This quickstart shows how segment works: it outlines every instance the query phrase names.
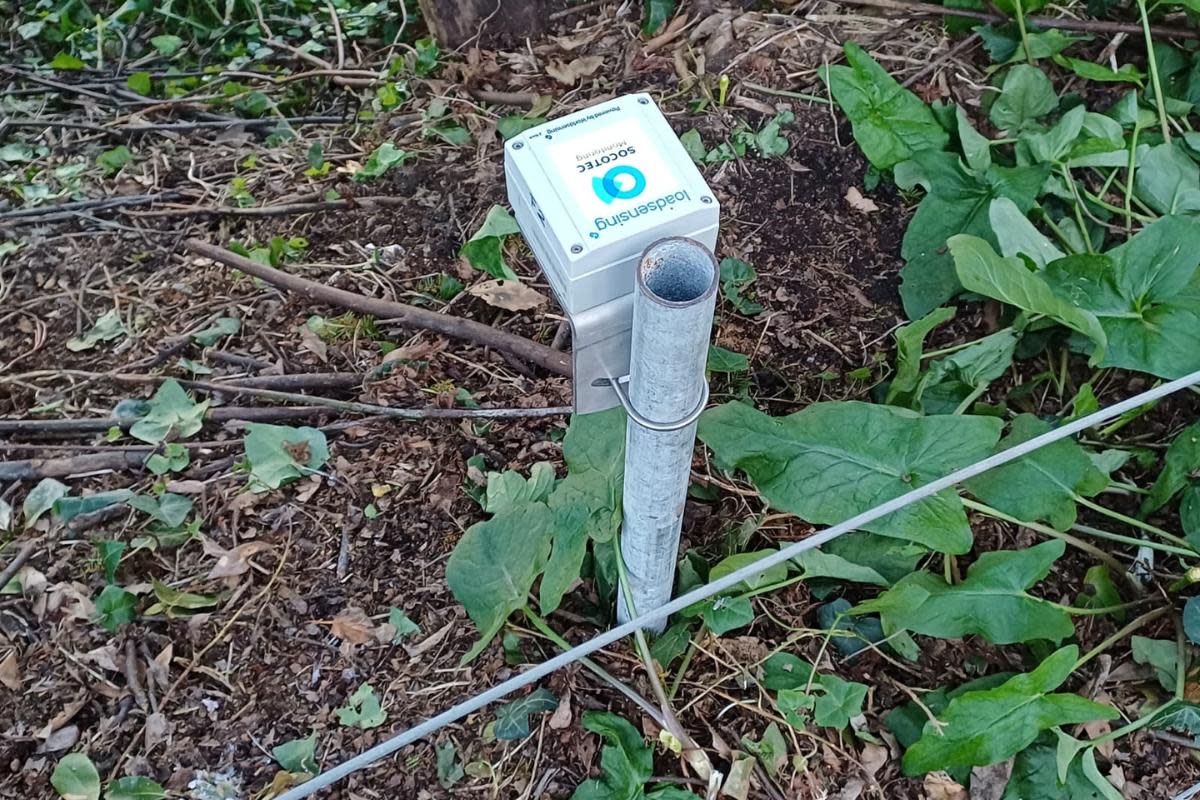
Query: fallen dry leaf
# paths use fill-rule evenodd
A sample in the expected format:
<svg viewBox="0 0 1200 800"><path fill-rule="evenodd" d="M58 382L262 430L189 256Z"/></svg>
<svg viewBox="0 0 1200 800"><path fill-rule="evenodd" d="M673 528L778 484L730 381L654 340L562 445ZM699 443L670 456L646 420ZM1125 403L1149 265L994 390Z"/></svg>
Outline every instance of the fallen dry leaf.
<svg viewBox="0 0 1200 800"><path fill-rule="evenodd" d="M974 767L971 773L969 796L971 800L1000 800L1008 784L1012 771L1014 759L1010 758L1002 762L983 767Z"/></svg>
<svg viewBox="0 0 1200 800"><path fill-rule="evenodd" d="M553 730L562 730L567 728L571 725L572 719L571 699L570 692L564 692L558 706L548 720L549 727Z"/></svg>
<svg viewBox="0 0 1200 800"><path fill-rule="evenodd" d="M364 644L374 639L375 625L361 608L351 606L346 608L343 612L333 619L331 625L331 633L336 637L352 644Z"/></svg>
<svg viewBox="0 0 1200 800"><path fill-rule="evenodd" d="M846 200L853 209L865 214L877 212L879 209L875 202L868 198L863 196L861 192L855 187L851 186L848 190L845 196Z"/></svg>
<svg viewBox="0 0 1200 800"><path fill-rule="evenodd" d="M733 763L719 793L723 796L733 798L737 800L747 800L749 794L755 761L753 757L738 758Z"/></svg>
<svg viewBox="0 0 1200 800"><path fill-rule="evenodd" d="M413 647L405 647L404 649L411 659L417 659L418 657L439 644L456 624L452 621L447 624Z"/></svg>
<svg viewBox="0 0 1200 800"><path fill-rule="evenodd" d="M925 800L968 800L967 790L944 772L934 772L926 775L924 781Z"/></svg>
<svg viewBox="0 0 1200 800"><path fill-rule="evenodd" d="M10 690L15 692L20 690L22 685L22 678L15 650L9 653L3 660L0 660L0 683Z"/></svg>
<svg viewBox="0 0 1200 800"><path fill-rule="evenodd" d="M446 345L446 341L442 339L421 341L395 348L383 356L381 362L386 363L397 361L409 361L424 360L444 349Z"/></svg>
<svg viewBox="0 0 1200 800"><path fill-rule="evenodd" d="M581 78L592 75L603 65L603 58L599 56L584 56L574 59L568 63L557 60L550 62L546 67L547 74L566 86L573 86Z"/></svg>
<svg viewBox="0 0 1200 800"><path fill-rule="evenodd" d="M468 290L470 294L479 298L490 305L506 310L517 312L536 308L546 303L547 299L544 295L518 281L490 280L474 285Z"/></svg>
<svg viewBox="0 0 1200 800"><path fill-rule="evenodd" d="M80 733L79 728L75 725L67 725L51 733L37 749L38 753L54 753L70 749L78 742Z"/></svg>
<svg viewBox="0 0 1200 800"><path fill-rule="evenodd" d="M317 356L320 361L324 362L328 362L328 347L324 340L322 340L318 334L305 325L299 328L299 332L301 341L301 347Z"/></svg>
<svg viewBox="0 0 1200 800"><path fill-rule="evenodd" d="M244 574L251 568L248 559L256 554L271 548L268 543L260 541L253 541L238 545L230 550L225 550L210 540L206 538L203 543L205 554L218 556L217 561L208 575L209 579L232 577Z"/></svg>
<svg viewBox="0 0 1200 800"><path fill-rule="evenodd" d="M887 762L889 757L889 750L885 747L866 742L863 747L860 758L863 769L869 779L874 783L877 774Z"/></svg>

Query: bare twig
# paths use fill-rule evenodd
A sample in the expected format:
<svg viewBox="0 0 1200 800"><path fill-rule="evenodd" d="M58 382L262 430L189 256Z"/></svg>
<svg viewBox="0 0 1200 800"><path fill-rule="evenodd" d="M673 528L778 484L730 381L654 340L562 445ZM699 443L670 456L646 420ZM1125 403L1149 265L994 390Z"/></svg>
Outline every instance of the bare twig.
<svg viewBox="0 0 1200 800"><path fill-rule="evenodd" d="M185 245L190 251L259 278L280 288L295 292L311 300L339 306L382 319L388 319L404 327L427 330L481 345L494 347L560 375L570 376L571 371L570 357L546 346L475 321L441 314L402 303L369 297L316 283L263 265L225 249L196 239L188 239Z"/></svg>
<svg viewBox="0 0 1200 800"><path fill-rule="evenodd" d="M107 470L120 470L141 467L146 454L138 452L119 451L111 452L91 453L60 458L34 459L0 462L0 481L32 480L50 477L58 478L78 474Z"/></svg>
<svg viewBox="0 0 1200 800"><path fill-rule="evenodd" d="M111 197L31 208L19 209L0 214L0 225L48 222L47 218L73 218L76 213L84 211L97 211L123 207L130 207L177 200L184 196L175 190L154 194L133 195L121 197Z"/></svg>
<svg viewBox="0 0 1200 800"><path fill-rule="evenodd" d="M12 562L0 573L0 588L3 588L17 573L24 564L33 554L37 546L37 541L29 541L24 543L18 551Z"/></svg>

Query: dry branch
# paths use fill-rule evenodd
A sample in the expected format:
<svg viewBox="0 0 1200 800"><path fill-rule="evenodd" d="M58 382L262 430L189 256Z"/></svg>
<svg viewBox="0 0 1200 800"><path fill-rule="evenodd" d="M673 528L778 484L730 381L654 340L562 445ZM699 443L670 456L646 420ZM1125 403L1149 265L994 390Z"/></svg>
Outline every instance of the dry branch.
<svg viewBox="0 0 1200 800"><path fill-rule="evenodd" d="M963 17L988 22L1011 22L1012 18L995 13L949 7L911 0L832 0L845 5L869 7L901 12L906 15L927 15ZM1142 34L1142 29L1139 23L1101 20L1084 20L1033 15L1025 15L1025 23L1041 28L1053 28L1094 33L1119 33ZM1159 38L1200 39L1200 31L1151 25L1150 29L1152 36Z"/></svg>
<svg viewBox="0 0 1200 800"><path fill-rule="evenodd" d="M425 330L500 350L559 375L571 376L571 361L569 356L533 341L475 321L441 314L402 303L369 297L324 285L268 267L220 247L195 239L188 239L185 245L189 251L263 280L277 287L295 292L311 300L342 307L390 321L403 327Z"/></svg>

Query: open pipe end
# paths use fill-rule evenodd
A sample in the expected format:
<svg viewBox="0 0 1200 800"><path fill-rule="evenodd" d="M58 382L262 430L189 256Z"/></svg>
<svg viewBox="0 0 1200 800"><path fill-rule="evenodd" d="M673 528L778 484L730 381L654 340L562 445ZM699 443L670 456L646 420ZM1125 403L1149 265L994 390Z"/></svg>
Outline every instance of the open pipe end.
<svg viewBox="0 0 1200 800"><path fill-rule="evenodd" d="M715 256L706 246L692 239L684 237L669 237L653 242L644 252L638 268L638 288L649 298L664 305L679 307L689 306L706 299L715 294L719 280L719 271Z"/></svg>

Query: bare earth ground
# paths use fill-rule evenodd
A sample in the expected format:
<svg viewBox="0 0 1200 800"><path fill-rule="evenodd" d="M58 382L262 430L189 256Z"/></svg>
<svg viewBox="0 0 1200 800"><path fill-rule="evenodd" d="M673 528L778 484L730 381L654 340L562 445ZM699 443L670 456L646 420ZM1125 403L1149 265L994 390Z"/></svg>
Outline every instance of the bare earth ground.
<svg viewBox="0 0 1200 800"><path fill-rule="evenodd" d="M146 136L133 146L148 157L112 192L133 193L181 188L196 207L223 206L230 176L249 172L255 199L264 205L310 198L326 190L402 198L400 206L258 219L225 215L153 216L164 207L16 229L26 246L3 264L1 415L14 418L103 416L121 399L152 391L85 373L168 371L181 354L212 367L215 377L252 373L369 372L381 363L380 343L360 335L316 347L299 333L310 314L340 315L183 252L181 239L194 236L222 245L301 235L309 249L290 271L365 294L410 301L427 277L446 271L473 282L456 255L493 203L504 202L499 140L466 89L552 92L557 115L621 92L651 90L679 132L696 126L711 147L741 118L757 129L777 109L796 113L784 159L747 158L705 169L724 207L719 253L754 263L763 314L749 320L722 303L714 343L752 356L751 393L779 414L820 399L863 396L886 372L900 315L896 289L900 241L911 207L892 187L867 193L878 209L864 214L845 200L848 188L861 187L866 163L826 106L744 88L731 105L690 116L668 46L646 54L633 18L604 3L590 14L561 20L554 36L461 53L425 91L453 97L476 134L477 148L454 151L421 139L405 116L318 131L329 157L360 160L380 141L395 136L422 157L366 187L343 176L319 185L308 178L301 144L267 148L252 134ZM19 691L0 688L0 797L53 797L47 778L60 751L85 748L104 775L147 774L182 793L200 770L229 770L248 798L270 784L278 768L268 753L278 743L320 732L320 762L330 766L520 669L496 642L468 667L457 665L476 633L444 584L444 561L463 530L482 516L465 491L468 458L482 453L490 470L523 469L538 460L558 460L563 419L488 424L362 420L332 411L302 421L329 428L333 456L325 476L246 501L232 455L241 436L235 425L208 427L183 479L203 518L202 533L220 548L262 542L247 575L206 580L214 558L195 542L178 552L140 553L120 567L127 582L147 587L152 578L204 594L227 593L215 612L186 619L146 616L112 636L90 623L90 598L104 584L89 539L129 537L132 521L120 516L87 530L64 531L29 563L38 575L27 597L0 598L0 652L14 650L21 678ZM488 711L443 730L437 742L454 741L462 764L483 764L448 791L437 785L433 742L423 742L346 781L327 796L340 798L565 797L598 766L598 741L577 724L583 709L613 709L638 722L637 710L583 670L557 673L547 688L569 702L570 718L542 719L531 737L514 743L487 739ZM755 13L709 56L710 73L730 64L740 79L774 90L819 91L813 71L849 37L872 46L882 61L926 95L976 98L981 72L967 60L935 61L947 49L938 26L814 11L816 22ZM815 601L800 584L764 600L760 619L742 635L707 641L691 665L677 702L683 724L705 745L758 736L774 712L738 673L792 634L795 651L816 657L820 640L799 635L815 626ZM570 384L463 343L381 324L385 339L420 353L418 359L351 390L323 389L320 394L407 407L450 404L459 387L488 407L540 407L570 403ZM905 687L926 689L1021 665L1013 655L977 642L929 641L918 664L906 665L869 651L838 664L844 675L873 685L866 718L879 735L881 713L907 700ZM896 756L808 731L795 740L808 763L783 789L787 798L941 797L900 774ZM1139 733L1117 753L1130 797L1159 797L1195 782L1197 769L1187 749ZM683 546L718 553L728 532L764 508L758 498L728 493L718 502L690 501ZM422 632L404 644L351 644L331 634L331 620L354 607L381 621L391 605L405 610ZM549 344L563 319L555 308L511 315L464 294L449 309ZM332 713L363 680L376 686L389 722L368 733L340 727ZM71 354L63 345L115 304L136 334L92 351ZM174 346L175 338L227 313L243 318L242 332L210 349ZM541 61L602 56L596 77L569 91L545 75ZM581 641L597 629L580 602L551 619L566 639ZM4 447L8 458L54 457L75 453L80 438L35 448L14 435ZM106 470L67 481L91 489L150 486L151 478ZM610 670L650 694L631 651L623 645L598 659ZM102 149L104 142L85 130L46 133L55 153ZM802 537L809 528L795 520L775 519L754 534L757 547ZM1069 602L1087 565L1067 558L1049 581ZM534 662L556 651L533 631L516 629L520 654ZM1003 527L979 525L980 548L1031 544ZM509 259L535 288L549 293L526 249L512 246ZM1156 424L1171 430L1194 403L1167 403ZM1099 618L1080 637L1092 645L1114 630ZM682 775L676 759L659 754L657 774ZM988 324L981 308L954 323L979 329ZM7 486L2 495L16 505L30 485ZM86 105L79 113L99 121L108 110ZM372 520L362 510L373 501L382 513ZM371 248L390 248L373 265ZM870 379L845 377L866 366ZM254 153L256 169L239 166Z"/></svg>

